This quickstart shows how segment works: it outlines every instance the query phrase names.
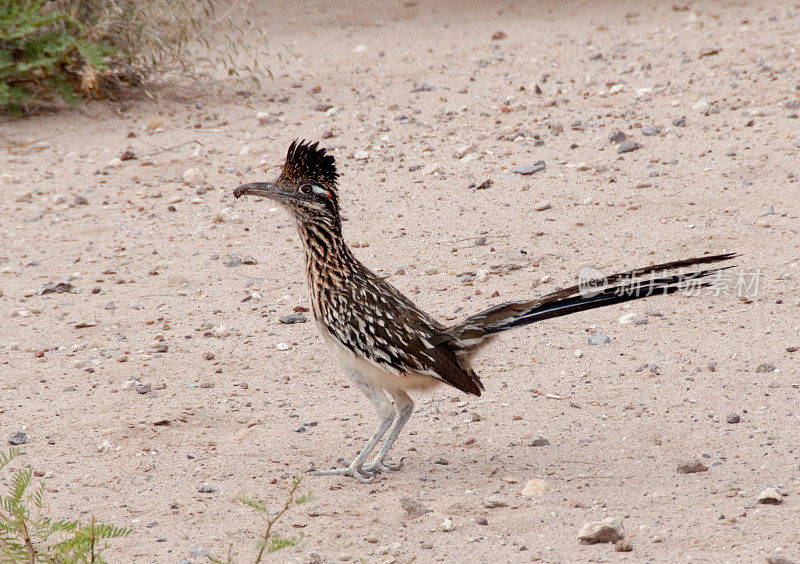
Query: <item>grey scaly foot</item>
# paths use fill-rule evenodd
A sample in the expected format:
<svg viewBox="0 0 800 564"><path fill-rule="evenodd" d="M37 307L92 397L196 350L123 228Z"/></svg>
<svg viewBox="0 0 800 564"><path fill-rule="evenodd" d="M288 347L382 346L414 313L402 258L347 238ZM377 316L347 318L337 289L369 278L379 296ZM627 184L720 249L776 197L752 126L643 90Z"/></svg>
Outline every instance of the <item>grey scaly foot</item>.
<svg viewBox="0 0 800 564"><path fill-rule="evenodd" d="M403 467L404 459L405 458L401 458L399 462L395 463L377 460L367 463L363 465L362 469L367 472L373 472L375 471L380 472L399 471Z"/></svg>
<svg viewBox="0 0 800 564"><path fill-rule="evenodd" d="M346 466L333 468L328 470L311 469L306 472L316 476L349 476L354 478L361 483L373 483L379 476L381 471L370 470L366 469L363 465L359 465L352 463Z"/></svg>
<svg viewBox="0 0 800 564"><path fill-rule="evenodd" d="M376 459L361 466L361 473L379 473L400 470L403 466L404 458L396 463L384 462L386 461ZM349 467L353 465L353 462L348 459L338 459L337 462L343 463L344 467Z"/></svg>

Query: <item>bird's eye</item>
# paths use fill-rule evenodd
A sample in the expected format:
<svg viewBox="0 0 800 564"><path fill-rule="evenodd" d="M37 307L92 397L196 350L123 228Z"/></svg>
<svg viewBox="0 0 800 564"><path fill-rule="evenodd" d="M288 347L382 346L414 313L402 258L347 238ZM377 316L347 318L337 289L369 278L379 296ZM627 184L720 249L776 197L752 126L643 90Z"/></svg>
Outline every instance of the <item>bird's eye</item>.
<svg viewBox="0 0 800 564"><path fill-rule="evenodd" d="M299 192L302 194L306 195L310 195L311 194L313 190L313 186L310 184L305 184L301 186L300 185Z"/></svg>

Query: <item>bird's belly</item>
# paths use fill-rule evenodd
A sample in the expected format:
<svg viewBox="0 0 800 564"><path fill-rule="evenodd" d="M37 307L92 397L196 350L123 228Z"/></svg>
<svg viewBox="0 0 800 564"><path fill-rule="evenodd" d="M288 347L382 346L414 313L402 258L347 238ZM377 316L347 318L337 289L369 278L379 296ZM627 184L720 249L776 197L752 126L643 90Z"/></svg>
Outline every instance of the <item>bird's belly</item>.
<svg viewBox="0 0 800 564"><path fill-rule="evenodd" d="M319 332L339 366L348 378L358 385L364 385L368 387L378 387L385 390L426 390L442 383L438 380L428 375L414 373L405 373L397 371L370 361L356 354L338 340L323 323L316 321Z"/></svg>

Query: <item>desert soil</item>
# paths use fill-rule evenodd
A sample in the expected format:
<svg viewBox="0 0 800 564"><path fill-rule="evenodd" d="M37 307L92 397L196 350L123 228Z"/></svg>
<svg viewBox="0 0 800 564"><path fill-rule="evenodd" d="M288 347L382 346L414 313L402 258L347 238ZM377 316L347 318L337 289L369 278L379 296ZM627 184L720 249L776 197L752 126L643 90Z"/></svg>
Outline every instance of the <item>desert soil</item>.
<svg viewBox="0 0 800 564"><path fill-rule="evenodd" d="M761 275L749 298L729 293L660 297L550 321L501 336L474 363L487 388L479 399L443 387L417 397L417 410L394 449L406 467L369 485L338 477L305 477L301 486L315 501L293 509L276 528L281 535L304 535L304 544L273 556L278 561L332 561L427 562L631 561L756 562L775 554L800 561L800 351L800 183L800 6L795 2L699 2L468 2L282 3L256 19L269 34L273 79L259 88L229 86L158 92L158 100L89 103L69 112L2 121L0 160L0 427L3 445L16 430L28 435L15 467L32 467L46 477L49 510L58 517L107 520L134 530L106 554L112 562L203 562L233 545L247 563L265 519L236 500L238 492L257 497L274 509L283 503L291 477L354 455L377 424L371 405L337 370L312 323L279 323L307 301L302 250L289 216L256 199L234 202L230 191L241 182L273 179L293 138L319 139L338 158L346 236L360 258L442 321L570 284L588 263L607 272L712 252L739 251L735 274ZM632 552L616 552L613 544L582 544L577 536L582 524L611 516L620 519ZM617 129L639 148L625 153L609 138ZM777 488L779 505L756 502L767 487ZM682 474L678 465L698 460L708 471ZM511 171L540 161L547 168L526 176ZM592 333L607 334L611 343L589 346ZM632 312L640 323L618 322Z"/></svg>

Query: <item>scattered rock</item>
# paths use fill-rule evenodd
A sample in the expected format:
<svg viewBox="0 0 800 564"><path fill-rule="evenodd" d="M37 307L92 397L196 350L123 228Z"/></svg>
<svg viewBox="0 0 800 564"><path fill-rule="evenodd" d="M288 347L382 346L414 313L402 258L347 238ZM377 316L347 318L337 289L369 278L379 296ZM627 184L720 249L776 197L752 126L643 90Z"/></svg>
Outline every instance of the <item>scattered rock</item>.
<svg viewBox="0 0 800 564"><path fill-rule="evenodd" d="M624 538L625 534L620 519L613 517L608 517L600 521L593 521L585 523L581 528L578 536L581 541L587 544L602 543L615 543Z"/></svg>
<svg viewBox="0 0 800 564"><path fill-rule="evenodd" d="M701 58L715 55L719 53L721 48L717 47L708 47L701 49L701 50L699 54L699 58Z"/></svg>
<svg viewBox="0 0 800 564"><path fill-rule="evenodd" d="M97 446L97 452L102 454L105 453L112 452L114 449L113 445L109 440L105 439L104 439L101 444Z"/></svg>
<svg viewBox="0 0 800 564"><path fill-rule="evenodd" d="M672 122L673 126L680 127L685 127L686 125L686 121L685 117L680 117L682 118L677 118Z"/></svg>
<svg viewBox="0 0 800 564"><path fill-rule="evenodd" d="M484 500L483 506L490 509L493 508L506 507L508 504L500 498L492 496Z"/></svg>
<svg viewBox="0 0 800 564"><path fill-rule="evenodd" d="M480 190L489 188L493 185L493 181L490 179L486 180L480 184L472 183L469 184L467 188L470 189Z"/></svg>
<svg viewBox="0 0 800 564"><path fill-rule="evenodd" d="M415 93L432 91L434 90L434 86L428 83L423 83L421 84L417 84L412 88L410 92Z"/></svg>
<svg viewBox="0 0 800 564"><path fill-rule="evenodd" d="M701 461L697 460L692 460L684 463L680 463L677 468L678 473L683 474L688 474L695 473L704 472L708 471L708 467L705 466Z"/></svg>
<svg viewBox="0 0 800 564"><path fill-rule="evenodd" d="M301 314L297 313L293 313L280 318L279 322L283 324L290 324L303 323L307 322L307 318Z"/></svg>
<svg viewBox="0 0 800 564"><path fill-rule="evenodd" d="M596 333L588 336L588 344L594 346L600 345L607 344L611 342L611 338L607 335L602 333Z"/></svg>
<svg viewBox="0 0 800 564"><path fill-rule="evenodd" d="M152 388L150 384L146 383L137 383L133 385L136 392L143 395L148 393L150 392Z"/></svg>
<svg viewBox="0 0 800 564"><path fill-rule="evenodd" d="M493 41L497 41L502 40L507 38L507 35L502 31L496 31L492 34L491 39Z"/></svg>
<svg viewBox="0 0 800 564"><path fill-rule="evenodd" d="M512 172L523 175L528 175L536 173L542 171L546 169L545 161L541 160L531 165L520 166L512 168Z"/></svg>
<svg viewBox="0 0 800 564"><path fill-rule="evenodd" d="M400 503L408 518L415 519L433 511L431 509L425 506L420 502L410 497L401 497Z"/></svg>
<svg viewBox="0 0 800 564"><path fill-rule="evenodd" d="M544 211L551 208L552 204L548 201L540 201L542 202L537 202L534 206L534 210L537 211Z"/></svg>
<svg viewBox="0 0 800 564"><path fill-rule="evenodd" d="M782 495L775 487L769 487L759 492L756 502L760 504L771 504L778 505L783 503Z"/></svg>
<svg viewBox="0 0 800 564"><path fill-rule="evenodd" d="M198 490L199 493L213 493L217 490L208 484L204 483Z"/></svg>
<svg viewBox="0 0 800 564"><path fill-rule="evenodd" d="M638 314L634 313L630 312L630 313L625 314L618 319L618 323L622 325L625 325L632 324L635 320Z"/></svg>
<svg viewBox="0 0 800 564"><path fill-rule="evenodd" d="M608 139L611 143L616 144L621 144L627 139L627 135L623 132L621 130L617 129L610 134Z"/></svg>
<svg viewBox="0 0 800 564"><path fill-rule="evenodd" d="M648 136L658 136L661 132L658 128L649 126L646 126L641 129L643 135Z"/></svg>
<svg viewBox="0 0 800 564"><path fill-rule="evenodd" d="M757 373L770 373L775 372L776 369L775 366L769 363L763 363L759 365L758 365L755 371Z"/></svg>
<svg viewBox="0 0 800 564"><path fill-rule="evenodd" d="M310 552L306 554L306 555L304 560L306 564L322 564L323 560L320 554L316 552Z"/></svg>
<svg viewBox="0 0 800 564"><path fill-rule="evenodd" d="M74 205L78 206L83 205L88 205L89 203L88 199L85 195L79 194L75 196L74 201Z"/></svg>
<svg viewBox="0 0 800 564"><path fill-rule="evenodd" d="M727 414L726 421L728 424L738 424L741 420L740 415L736 413L732 413L728 415Z"/></svg>
<svg viewBox="0 0 800 564"><path fill-rule="evenodd" d="M196 168L188 168L183 174L183 178L184 182L193 186L201 185L205 183L204 177L200 170Z"/></svg>
<svg viewBox="0 0 800 564"><path fill-rule="evenodd" d="M361 150L354 153L354 159L359 160L365 160L369 159L369 154L367 151Z"/></svg>
<svg viewBox="0 0 800 564"><path fill-rule="evenodd" d="M209 554L208 550L201 546L191 546L189 549L190 554L194 557L201 558L206 558Z"/></svg>
<svg viewBox="0 0 800 564"><path fill-rule="evenodd" d="M455 525L452 519L446 518L439 524L438 529L443 532L451 532L455 530Z"/></svg>
<svg viewBox="0 0 800 564"><path fill-rule="evenodd" d="M632 552L633 548L632 544L626 539L619 539L615 544L615 552Z"/></svg>
<svg viewBox="0 0 800 564"><path fill-rule="evenodd" d="M28 440L28 436L24 431L20 430L16 430L9 433L7 440L11 445L19 445L26 444Z"/></svg>
<svg viewBox="0 0 800 564"><path fill-rule="evenodd" d="M125 161L132 160L137 158L134 152L130 150L126 150L119 157L121 161Z"/></svg>
<svg viewBox="0 0 800 564"><path fill-rule="evenodd" d="M549 440L543 436L535 436L529 440L527 444L531 447L538 447L549 446L550 444Z"/></svg>
<svg viewBox="0 0 800 564"><path fill-rule="evenodd" d="M522 496L531 498L543 496L547 489L547 484L545 479L532 479L528 481L520 492Z"/></svg>
<svg viewBox="0 0 800 564"><path fill-rule="evenodd" d="M468 145L462 146L454 150L453 157L457 159L462 159L468 154L474 152L477 148L475 144Z"/></svg>
<svg viewBox="0 0 800 564"><path fill-rule="evenodd" d="M619 149L618 147L617 153L621 154L635 151L643 147L640 143L630 140L626 140L620 144Z"/></svg>
<svg viewBox="0 0 800 564"><path fill-rule="evenodd" d="M67 281L63 281L61 282L53 283L49 283L41 286L37 293L40 295L44 295L52 293L62 293L73 292L75 289L71 283Z"/></svg>

